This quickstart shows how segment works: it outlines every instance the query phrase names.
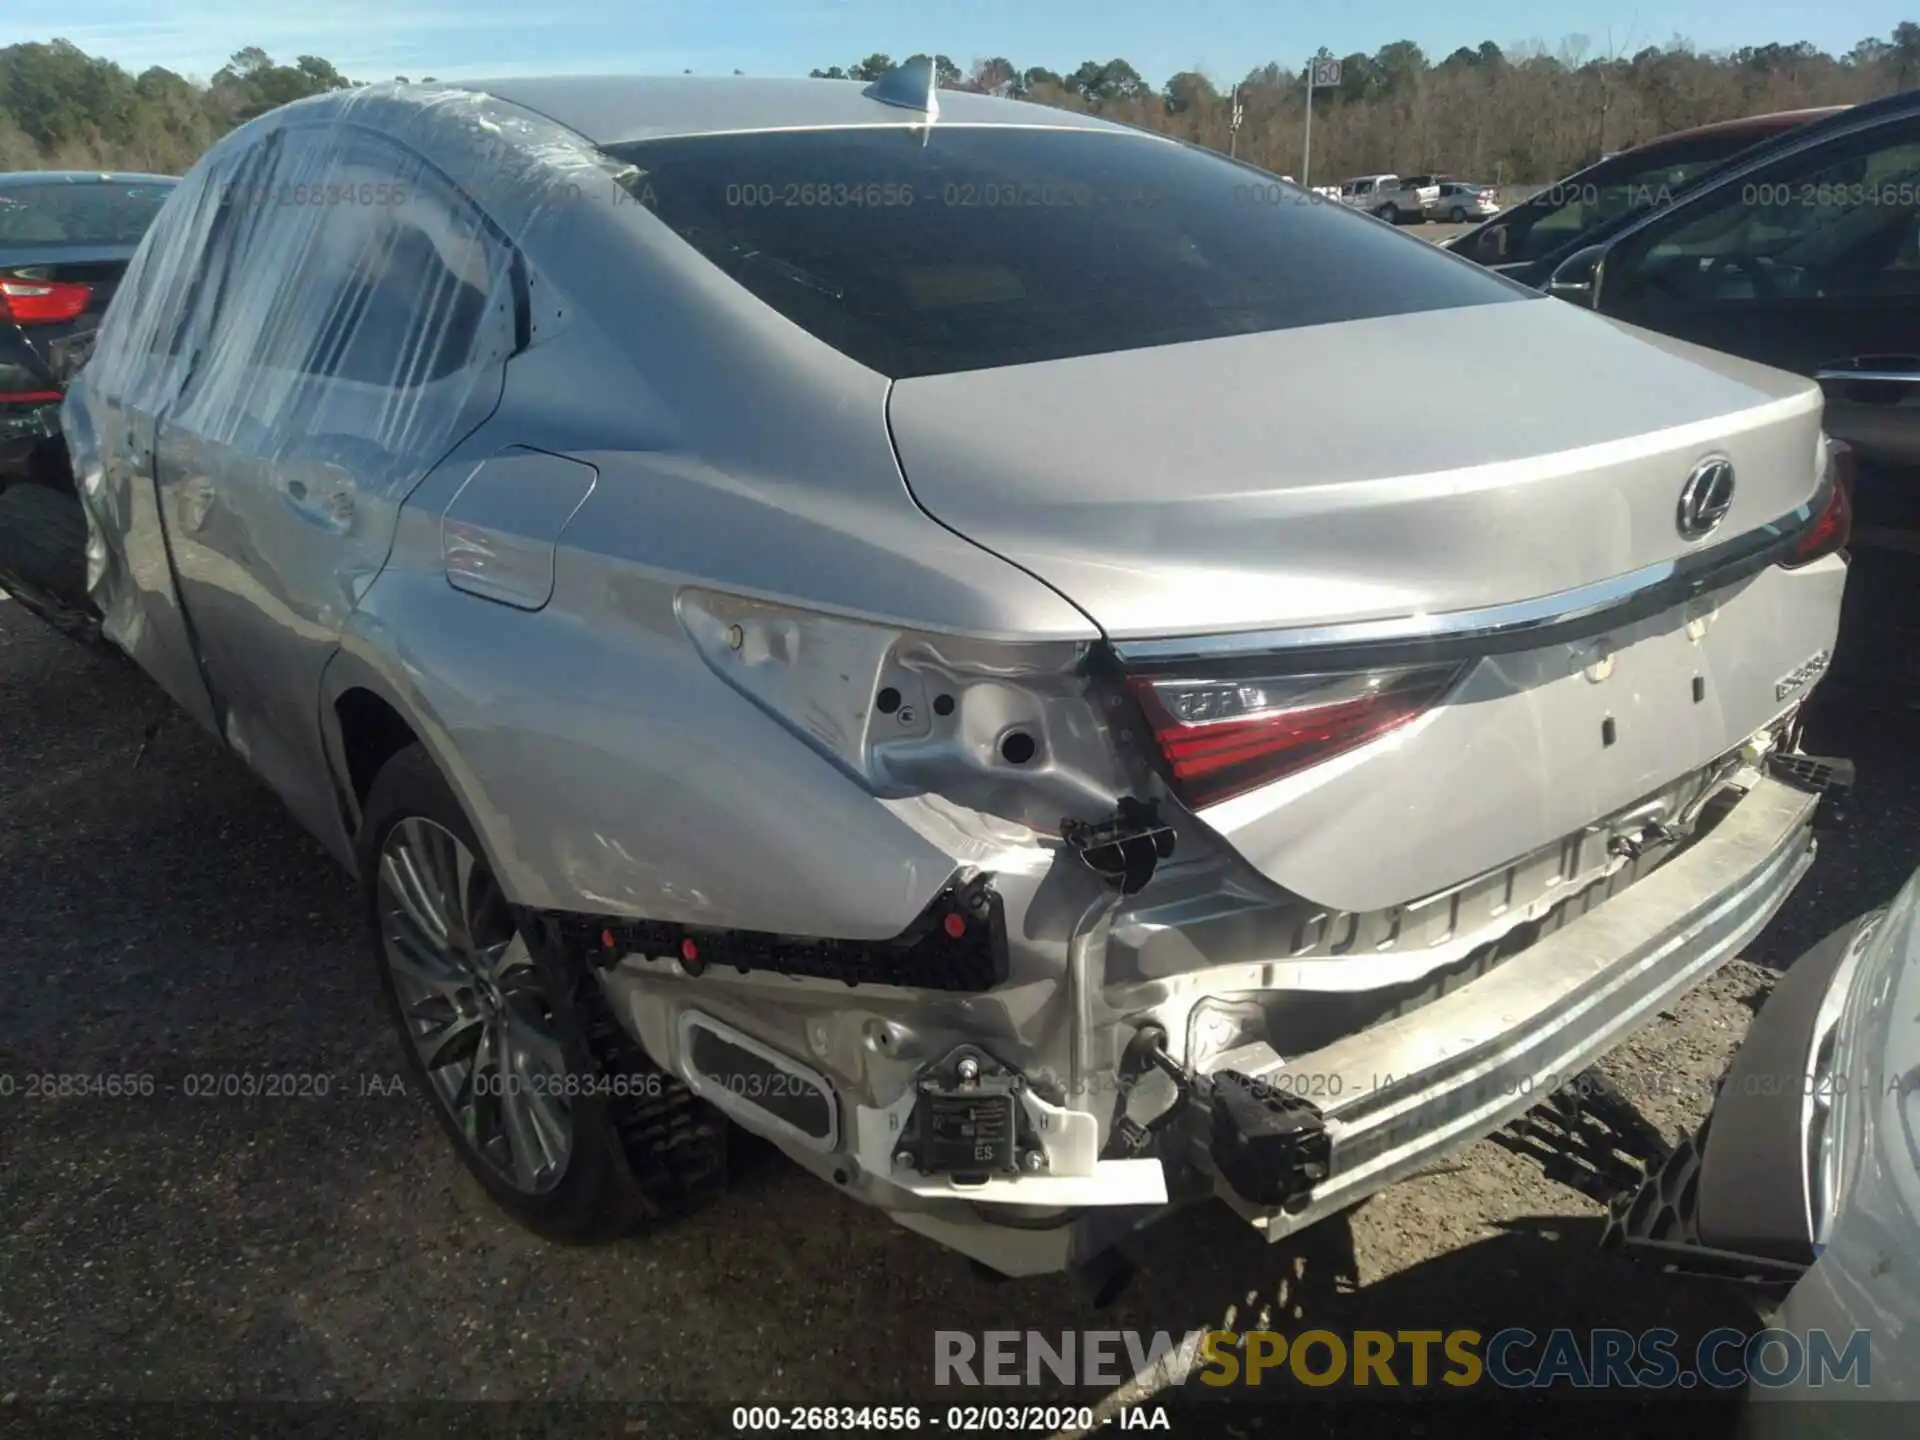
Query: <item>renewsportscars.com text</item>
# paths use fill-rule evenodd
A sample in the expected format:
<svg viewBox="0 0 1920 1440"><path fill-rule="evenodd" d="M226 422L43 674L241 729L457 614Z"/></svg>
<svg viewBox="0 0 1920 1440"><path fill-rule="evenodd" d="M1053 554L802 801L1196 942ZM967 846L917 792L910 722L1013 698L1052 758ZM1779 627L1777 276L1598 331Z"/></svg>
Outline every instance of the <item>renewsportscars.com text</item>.
<svg viewBox="0 0 1920 1440"><path fill-rule="evenodd" d="M1175 1338L1166 1332L1094 1331L1045 1334L1035 1331L935 1332L934 1379L941 1386L1009 1386L1059 1384L1114 1387L1151 1370L1165 1383L1209 1386L1494 1387L1506 1389L1737 1389L1743 1386L1867 1387L1870 1383L1871 1332L1715 1329L1688 1348L1673 1329L1536 1332L1515 1326L1487 1334L1471 1329L1336 1332L1317 1328L1299 1333L1210 1331Z"/></svg>

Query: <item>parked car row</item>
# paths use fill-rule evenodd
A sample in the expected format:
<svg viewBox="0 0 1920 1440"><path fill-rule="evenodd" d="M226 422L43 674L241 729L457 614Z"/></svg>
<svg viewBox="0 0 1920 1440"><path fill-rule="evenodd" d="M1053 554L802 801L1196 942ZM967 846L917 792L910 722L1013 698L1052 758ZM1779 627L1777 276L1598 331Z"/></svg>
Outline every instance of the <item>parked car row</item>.
<svg viewBox="0 0 1920 1440"><path fill-rule="evenodd" d="M1432 220L1458 224L1485 219L1500 212L1498 187L1463 180L1449 175L1427 174L1405 176L1382 174L1356 177L1337 186L1317 187L1315 192L1395 224L1407 221Z"/></svg>
<svg viewBox="0 0 1920 1440"><path fill-rule="evenodd" d="M543 1234L590 1239L695 1207L724 1181L726 1124L761 1134L827 1183L1005 1274L1094 1269L1152 1217L1211 1196L1278 1240L1499 1127L1530 1106L1535 1077L1576 1073L1740 949L1784 903L1812 859L1814 816L1847 767L1801 753L1801 716L1838 644L1854 492L1887 455L1854 409L1886 419L1914 393L1892 360L1911 306L1913 107L1859 107L1721 191L1700 189L1621 234L1591 271L1591 314L1333 205L1236 206L1245 166L1095 117L934 87L930 64L914 61L873 82L561 78L357 87L274 110L218 141L159 209L60 411L91 542L86 581L106 636L250 767L366 888L369 952L418 1085L470 1172L506 1211ZM915 203L852 207L728 204L741 174L772 187L890 184ZM1154 206L965 206L949 198L1003 188L1163 197ZM1375 175L1359 209L1481 196ZM266 204L333 192L406 196L406 204ZM1390 394L1395 425L1356 425ZM1779 185L1840 199L1776 203Z"/></svg>

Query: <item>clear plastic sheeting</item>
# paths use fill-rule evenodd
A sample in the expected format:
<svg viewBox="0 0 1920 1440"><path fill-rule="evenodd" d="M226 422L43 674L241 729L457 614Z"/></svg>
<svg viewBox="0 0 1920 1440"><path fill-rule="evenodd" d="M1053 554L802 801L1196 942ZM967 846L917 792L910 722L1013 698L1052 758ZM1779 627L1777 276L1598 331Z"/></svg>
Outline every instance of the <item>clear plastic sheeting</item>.
<svg viewBox="0 0 1920 1440"><path fill-rule="evenodd" d="M194 645L174 635L172 662L149 650L200 606L292 574L287 593L238 594L241 601L298 630L305 621L335 631L386 558L395 510L424 475L498 402L503 363L527 338L526 275L517 242L594 188L609 189L611 164L577 135L529 113L459 88L377 86L300 101L247 124L217 144L178 187L135 255L62 417L92 531L88 584L110 635L192 707ZM326 534L328 545L302 546L302 531Z"/></svg>

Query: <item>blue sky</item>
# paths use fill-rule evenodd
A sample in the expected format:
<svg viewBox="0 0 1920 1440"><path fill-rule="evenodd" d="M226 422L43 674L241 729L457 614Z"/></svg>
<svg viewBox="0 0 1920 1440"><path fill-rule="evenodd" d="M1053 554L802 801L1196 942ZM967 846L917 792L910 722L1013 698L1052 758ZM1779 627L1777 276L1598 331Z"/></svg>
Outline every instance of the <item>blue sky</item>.
<svg viewBox="0 0 1920 1440"><path fill-rule="evenodd" d="M1436 59L1462 44L1542 41L1552 48L1571 33L1587 35L1591 52L1632 51L1682 35L1704 50L1801 39L1838 51L1912 16L1912 7L1880 0L1821 5L1768 0L1669 0L1665 3L1521 0L1351 0L1343 6L1284 5L1271 0L779 0L304 0L64 0L58 7L12 6L0 20L0 44L59 36L135 70L157 63L202 80L244 44L258 44L279 61L310 52L330 59L352 78L616 72L803 74L813 65L844 64L877 49L900 57L918 50L951 55L963 68L976 58L1002 53L1017 65L1069 70L1085 59L1127 58L1155 85L1189 67L1229 81L1270 60L1296 64L1323 44L1340 55L1411 37Z"/></svg>

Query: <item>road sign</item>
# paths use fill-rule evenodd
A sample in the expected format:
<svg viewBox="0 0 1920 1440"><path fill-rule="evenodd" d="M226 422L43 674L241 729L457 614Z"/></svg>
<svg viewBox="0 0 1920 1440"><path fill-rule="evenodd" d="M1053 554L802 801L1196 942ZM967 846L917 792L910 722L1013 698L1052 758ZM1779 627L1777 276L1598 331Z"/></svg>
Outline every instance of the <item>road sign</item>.
<svg viewBox="0 0 1920 1440"><path fill-rule="evenodd" d="M1306 98L1306 124L1303 148L1302 187L1309 187L1310 174L1313 92L1315 88L1338 88L1341 82L1342 63L1339 59L1316 57L1310 60L1308 67L1308 92Z"/></svg>

